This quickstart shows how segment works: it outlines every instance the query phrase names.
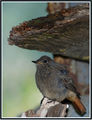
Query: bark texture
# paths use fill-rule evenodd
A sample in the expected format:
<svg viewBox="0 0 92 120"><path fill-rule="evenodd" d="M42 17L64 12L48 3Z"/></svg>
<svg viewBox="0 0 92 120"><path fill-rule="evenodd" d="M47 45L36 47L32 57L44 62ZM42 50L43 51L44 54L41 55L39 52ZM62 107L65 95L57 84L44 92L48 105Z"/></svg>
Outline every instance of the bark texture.
<svg viewBox="0 0 92 120"><path fill-rule="evenodd" d="M37 50L41 51L50 52L54 54L55 55L60 55L65 56L76 59L88 61L89 59L89 5L87 4L83 4L78 6L62 10L53 14L51 14L45 17L42 17L28 21L24 22L21 24L15 27L13 27L11 31L8 39L8 43L11 45L15 45L22 48L33 50Z"/></svg>
<svg viewBox="0 0 92 120"><path fill-rule="evenodd" d="M41 105L37 111L31 110L29 110L21 114L20 117L65 117L67 114L67 110L69 107L69 105L67 104L62 104L56 101L52 101L47 98L44 98Z"/></svg>

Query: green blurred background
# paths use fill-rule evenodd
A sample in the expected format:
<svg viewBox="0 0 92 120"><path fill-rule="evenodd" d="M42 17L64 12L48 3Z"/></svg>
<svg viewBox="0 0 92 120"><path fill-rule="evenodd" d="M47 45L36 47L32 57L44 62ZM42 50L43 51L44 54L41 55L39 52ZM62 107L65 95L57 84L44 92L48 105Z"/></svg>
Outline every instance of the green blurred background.
<svg viewBox="0 0 92 120"><path fill-rule="evenodd" d="M24 2L26 3L20 2L22 3L16 2L3 2L2 5L2 35L2 40L3 58L3 80L2 78L3 86L3 101L2 99L3 105L2 107L3 109L2 113L3 117L15 117L22 112L23 112L29 109L34 109L39 105L42 98L42 96L38 89L37 88L35 82L35 77L36 67L31 61L37 59L43 55L47 55L51 57L52 57L52 54L49 53L36 51L28 50L16 47L17 46L12 46L8 45L8 41L9 33L13 26L15 26L22 22L30 20L39 17L48 15L47 14L46 10L47 6L47 3L38 3L28 2L30 3Z"/></svg>

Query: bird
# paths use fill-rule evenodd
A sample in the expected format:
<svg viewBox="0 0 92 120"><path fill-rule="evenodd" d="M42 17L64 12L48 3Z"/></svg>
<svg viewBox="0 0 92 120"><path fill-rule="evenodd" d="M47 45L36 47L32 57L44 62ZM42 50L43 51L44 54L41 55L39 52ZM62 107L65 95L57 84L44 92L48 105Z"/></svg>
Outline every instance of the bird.
<svg viewBox="0 0 92 120"><path fill-rule="evenodd" d="M31 61L34 63L35 63L37 68L35 76L37 86L40 91L44 97L46 97L51 100L55 100L59 102L61 102L67 99L68 100L71 102L76 109L80 115L84 115L86 113L86 109L84 105L83 104L80 99L80 95L76 88L76 86L73 81L73 80L69 75L69 73L66 66L64 64L60 64L54 61L54 60L47 56L43 56L41 57L35 61Z"/></svg>

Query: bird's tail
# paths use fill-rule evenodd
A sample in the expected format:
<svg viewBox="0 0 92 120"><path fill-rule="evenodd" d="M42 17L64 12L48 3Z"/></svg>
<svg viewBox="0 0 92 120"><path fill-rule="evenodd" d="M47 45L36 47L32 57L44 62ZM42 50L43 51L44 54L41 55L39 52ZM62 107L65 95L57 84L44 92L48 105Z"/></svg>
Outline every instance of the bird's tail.
<svg viewBox="0 0 92 120"><path fill-rule="evenodd" d="M85 114L86 113L86 109L80 100L76 95L73 99L70 99L72 102L74 106L81 115Z"/></svg>

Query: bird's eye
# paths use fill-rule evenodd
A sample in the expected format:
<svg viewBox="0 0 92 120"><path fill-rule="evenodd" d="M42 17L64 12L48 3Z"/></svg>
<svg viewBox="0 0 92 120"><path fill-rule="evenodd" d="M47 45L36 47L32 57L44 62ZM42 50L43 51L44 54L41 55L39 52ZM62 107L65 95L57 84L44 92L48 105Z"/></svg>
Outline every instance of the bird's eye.
<svg viewBox="0 0 92 120"><path fill-rule="evenodd" d="M42 62L46 63L49 61L45 60Z"/></svg>

